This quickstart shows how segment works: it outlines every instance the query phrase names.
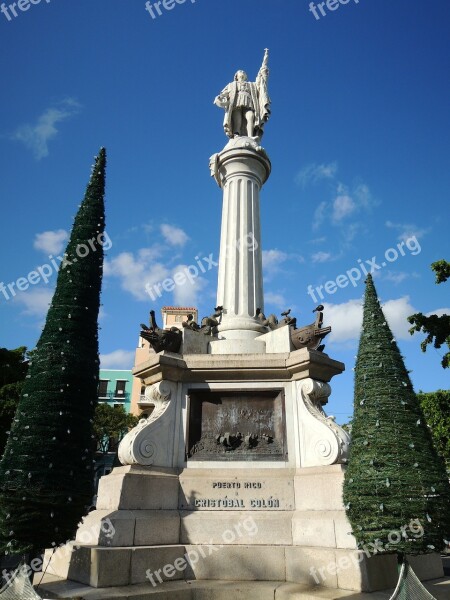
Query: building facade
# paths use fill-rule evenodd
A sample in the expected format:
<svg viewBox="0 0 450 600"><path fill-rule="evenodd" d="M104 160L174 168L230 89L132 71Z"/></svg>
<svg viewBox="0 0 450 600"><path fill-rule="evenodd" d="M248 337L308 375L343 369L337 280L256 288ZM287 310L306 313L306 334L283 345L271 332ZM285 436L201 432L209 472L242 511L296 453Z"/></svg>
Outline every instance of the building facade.
<svg viewBox="0 0 450 600"><path fill-rule="evenodd" d="M107 404L111 406L123 406L126 413L130 413L131 403L131 394L133 382L133 376L131 370L100 369L99 377L98 396L98 402ZM97 493L98 483L101 477L108 474L112 471L114 464L117 459L117 451L109 451L105 453L98 452L96 455L94 483L95 493ZM92 504L95 505L95 496Z"/></svg>
<svg viewBox="0 0 450 600"><path fill-rule="evenodd" d="M162 329L168 329L175 326L175 327L182 328L182 322L187 320L187 316L192 313L194 321L198 322L198 312L197 308L193 307L182 307L164 306L161 310L163 325Z"/></svg>
<svg viewBox="0 0 450 600"><path fill-rule="evenodd" d="M131 370L112 370L100 369L99 385L98 390L98 402L102 403L106 403L112 406L116 406L120 405L124 407L125 412L129 413L131 408L131 395L133 384L133 376Z"/></svg>

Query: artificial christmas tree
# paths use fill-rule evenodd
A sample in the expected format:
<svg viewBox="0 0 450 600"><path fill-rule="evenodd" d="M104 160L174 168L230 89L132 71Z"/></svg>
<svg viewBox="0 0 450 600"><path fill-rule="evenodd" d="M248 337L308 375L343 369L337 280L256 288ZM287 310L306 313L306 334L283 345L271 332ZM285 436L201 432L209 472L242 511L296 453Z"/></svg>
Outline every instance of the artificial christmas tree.
<svg viewBox="0 0 450 600"><path fill-rule="evenodd" d="M401 354L381 308L371 275L366 280L363 325L355 371L355 393L351 451L344 484L344 500L354 535L360 547L373 552L397 553L399 557L409 554L420 554L440 551L450 528L450 489L444 463L436 452L418 400L415 394Z"/></svg>
<svg viewBox="0 0 450 600"><path fill-rule="evenodd" d="M0 541L4 551L12 554L25 553L36 554L45 548L57 545L73 537L77 525L91 501L93 492L93 442L92 421L96 405L99 367L98 358L98 317L103 264L105 171L106 153L102 148L95 162L85 197L75 218L71 236L58 275L57 285L42 333L33 356L5 451L0 464Z"/></svg>

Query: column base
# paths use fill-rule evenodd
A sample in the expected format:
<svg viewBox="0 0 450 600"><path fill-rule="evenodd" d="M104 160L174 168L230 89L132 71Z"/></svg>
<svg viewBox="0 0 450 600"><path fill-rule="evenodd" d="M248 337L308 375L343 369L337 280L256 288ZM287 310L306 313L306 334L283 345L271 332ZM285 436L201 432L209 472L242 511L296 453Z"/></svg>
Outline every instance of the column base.
<svg viewBox="0 0 450 600"><path fill-rule="evenodd" d="M263 326L256 319L246 316L232 316L224 319L218 328L219 336L219 340L210 342L208 348L208 354L261 354L266 352L266 346L265 342L259 339L261 335L267 332L267 328Z"/></svg>
<svg viewBox="0 0 450 600"><path fill-rule="evenodd" d="M266 350L265 342L254 339L221 339L210 342L208 348L208 353L212 355L243 354L265 354Z"/></svg>

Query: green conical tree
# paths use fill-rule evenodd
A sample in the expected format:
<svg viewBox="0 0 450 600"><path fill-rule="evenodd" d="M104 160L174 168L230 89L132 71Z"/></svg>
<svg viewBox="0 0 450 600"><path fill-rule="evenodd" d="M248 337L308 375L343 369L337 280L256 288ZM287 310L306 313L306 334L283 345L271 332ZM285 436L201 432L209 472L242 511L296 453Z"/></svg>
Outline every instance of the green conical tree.
<svg viewBox="0 0 450 600"><path fill-rule="evenodd" d="M98 318L103 265L103 246L105 241L104 202L106 155L105 150L101 149L94 166L84 199L75 218L69 242L58 275L56 288L43 330L34 352L0 468L0 546L5 552L17 554L36 554L43 550L73 538L77 525L91 501L93 492L93 457L94 451L92 422L96 405L99 369L98 352Z"/></svg>
<svg viewBox="0 0 450 600"><path fill-rule="evenodd" d="M428 553L441 550L450 529L450 489L444 463L436 452L418 400L415 394L401 354L381 308L371 275L366 280L363 325L355 371L354 414L352 428L352 441L344 485L344 501L354 535L360 547L371 549L375 543L378 550L399 555Z"/></svg>

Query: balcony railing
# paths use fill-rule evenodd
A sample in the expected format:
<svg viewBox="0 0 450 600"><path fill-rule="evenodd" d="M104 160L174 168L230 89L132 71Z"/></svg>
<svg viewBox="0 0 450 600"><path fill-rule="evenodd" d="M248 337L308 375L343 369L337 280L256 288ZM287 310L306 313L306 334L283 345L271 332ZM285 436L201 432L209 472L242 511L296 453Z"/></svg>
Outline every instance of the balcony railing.
<svg viewBox="0 0 450 600"><path fill-rule="evenodd" d="M114 392L106 392L106 394L98 394L98 399L101 400L128 402L130 398L130 394L127 392L120 393Z"/></svg>

